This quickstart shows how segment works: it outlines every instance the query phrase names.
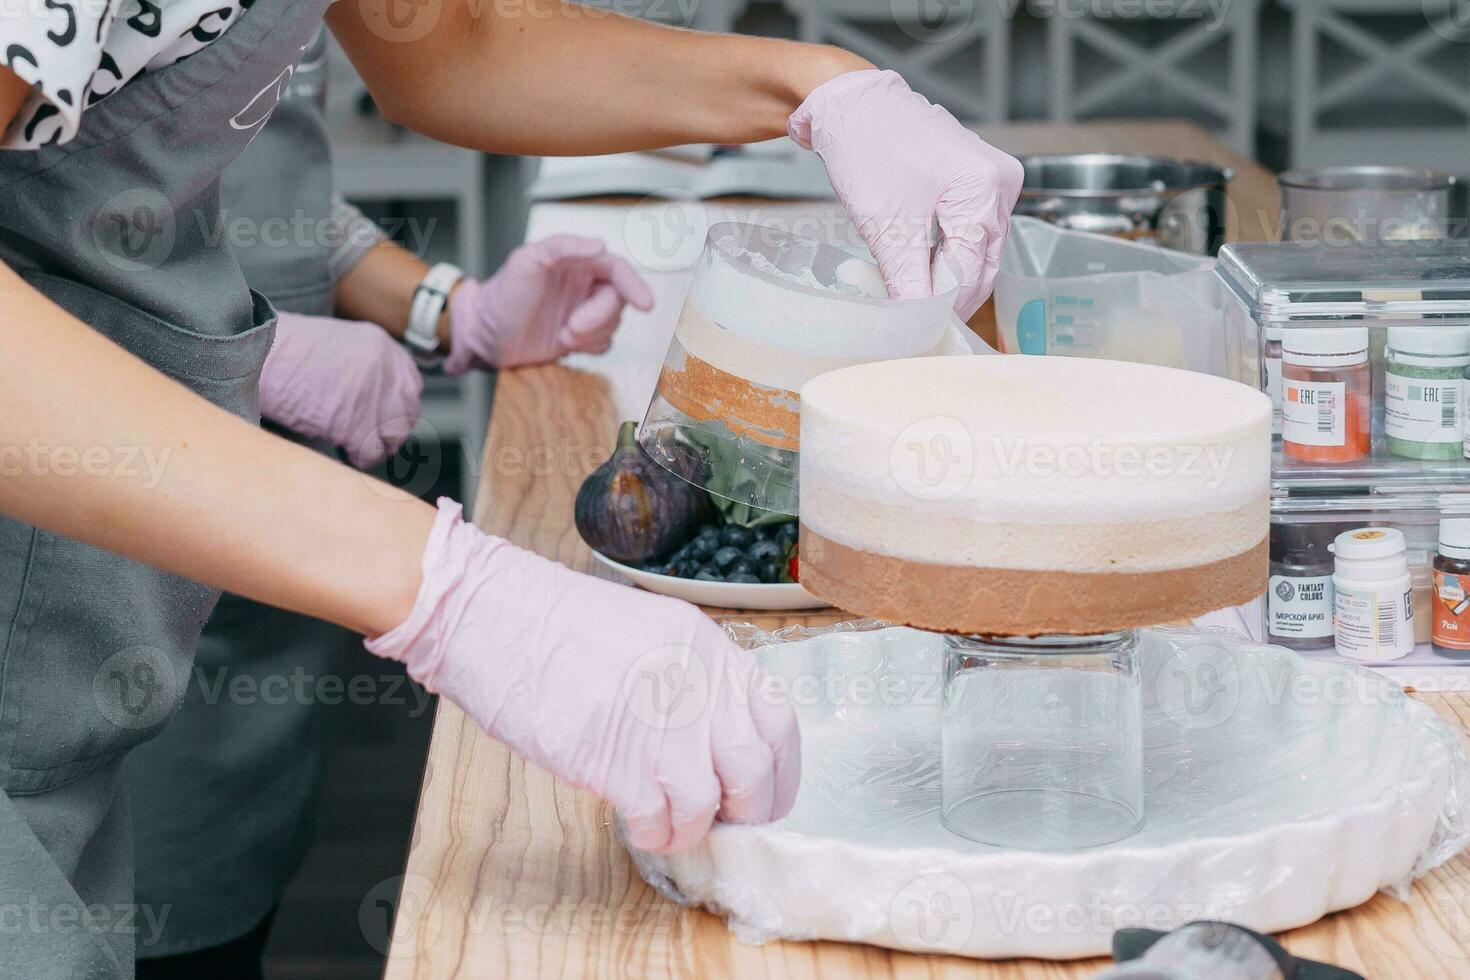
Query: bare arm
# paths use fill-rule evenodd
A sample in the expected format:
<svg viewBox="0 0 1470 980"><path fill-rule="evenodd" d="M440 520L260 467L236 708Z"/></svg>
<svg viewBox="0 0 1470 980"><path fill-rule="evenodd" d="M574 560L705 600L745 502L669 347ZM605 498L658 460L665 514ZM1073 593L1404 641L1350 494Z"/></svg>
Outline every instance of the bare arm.
<svg viewBox="0 0 1470 980"><path fill-rule="evenodd" d="M375 322L400 341L404 335L414 292L429 270L429 266L408 250L390 241L383 241L373 248L339 280L336 295L336 313L343 318ZM450 343L448 304L440 317L438 328L441 350L447 351Z"/></svg>
<svg viewBox="0 0 1470 980"><path fill-rule="evenodd" d="M432 508L400 491L256 429L161 374L69 315L0 263L0 468L0 513L232 592L329 620L370 635L387 631L407 617L420 581L419 563L434 516ZM0 67L0 130L14 115L29 89L11 73ZM70 461L87 452L140 454L160 466L77 467Z"/></svg>
<svg viewBox="0 0 1470 980"><path fill-rule="evenodd" d="M624 151L692 142L749 142L785 134L787 117L814 87L839 74L873 66L842 49L774 39L700 33L666 27L559 0L520 0L514 4L452 0L419 6L410 25L397 28L386 14L393 0L362 0L333 5L326 18L388 118L436 139L495 152L553 155Z"/></svg>

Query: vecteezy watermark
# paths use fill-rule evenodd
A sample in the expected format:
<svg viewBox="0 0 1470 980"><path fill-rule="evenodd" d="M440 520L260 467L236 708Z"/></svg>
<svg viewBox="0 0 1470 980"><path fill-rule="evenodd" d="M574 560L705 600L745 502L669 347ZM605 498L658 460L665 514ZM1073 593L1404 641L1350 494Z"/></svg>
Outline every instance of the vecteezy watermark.
<svg viewBox="0 0 1470 980"><path fill-rule="evenodd" d="M1217 29L1227 22L1232 7L1247 0L1001 0L1003 9L1008 18L1013 18L1024 8L1030 15L1039 19L1055 18L1080 19L1089 17L1122 20L1165 19L1180 20L1207 20L1211 29Z"/></svg>
<svg viewBox="0 0 1470 980"><path fill-rule="evenodd" d="M32 437L25 445L0 445L0 476L11 477L27 476L42 477L109 477L140 482L145 489L153 489L159 486L172 453L172 446L94 446L47 445Z"/></svg>
<svg viewBox="0 0 1470 980"><path fill-rule="evenodd" d="M202 701L207 705L221 704L278 706L288 704L312 706L365 705L408 706L408 717L421 717L433 703L433 695L402 673L391 671L345 675L334 673L314 673L298 665L288 673L249 674L224 666L209 669L197 664L193 668L192 679Z"/></svg>
<svg viewBox="0 0 1470 980"><path fill-rule="evenodd" d="M906 35L916 41L926 44L943 44L961 39L976 22L980 3L989 3L991 0L889 0L889 8L893 23ZM1018 5L1021 0L1002 0Z"/></svg>
<svg viewBox="0 0 1470 980"><path fill-rule="evenodd" d="M1470 42L1470 0L1421 0L1422 13L1431 30L1445 40L1462 43Z"/></svg>
<svg viewBox="0 0 1470 980"><path fill-rule="evenodd" d="M724 680L718 668L697 650L683 645L671 644L651 649L636 659L624 675L623 696L629 713L636 721L656 731L673 732L689 727L712 707Z"/></svg>
<svg viewBox="0 0 1470 980"><path fill-rule="evenodd" d="M383 237L397 240L412 253L421 257L426 254L438 223L433 216L423 222L413 217L385 218L380 221L344 221L337 217L298 209L288 213L266 214L242 213L226 208L213 215L200 209L193 214L202 241L214 249L225 245L235 251L280 249L330 251L349 245L361 249L373 246Z"/></svg>
<svg viewBox="0 0 1470 980"><path fill-rule="evenodd" d="M133 273L150 271L162 265L172 253L177 237L177 218L171 202L163 194L151 188L139 187L121 192L111 197L87 219L93 244L106 262L122 272Z"/></svg>
<svg viewBox="0 0 1470 980"><path fill-rule="evenodd" d="M1107 444L1098 439L1079 444L1034 444L1022 437L993 436L991 443L999 474L1008 478L1023 476L1049 478L1079 479L1087 477L1132 479L1149 478L1183 478L1202 482L1212 490L1223 485L1234 456L1234 447Z"/></svg>
<svg viewBox="0 0 1470 980"><path fill-rule="evenodd" d="M433 946L449 921L457 936L534 937L634 937L666 947L687 945L693 934L695 911L669 902L637 903L610 905L593 901L566 899L553 902L521 902L493 893L454 897L437 889L429 879L412 873L383 880L366 894L359 908L359 926L366 941L375 951L403 958L416 956Z"/></svg>
<svg viewBox="0 0 1470 980"><path fill-rule="evenodd" d="M398 43L410 43L421 40L428 36L439 23L447 2L458 2L458 0L357 0L358 12L367 28L383 40Z"/></svg>
<svg viewBox="0 0 1470 980"><path fill-rule="evenodd" d="M1153 677L1153 701L1177 727L1189 730L1213 729L1234 717L1240 703L1242 683L1242 668L1230 647L1222 643L1203 642L1174 644L1170 657L1158 666Z"/></svg>
<svg viewBox="0 0 1470 980"><path fill-rule="evenodd" d="M643 271L660 272L682 271L695 267L701 258L713 219L704 201L684 187L668 187L652 192L625 211L622 233L623 253ZM717 221L730 221L759 226L760 234L776 237L787 235L820 243L861 256L869 254L869 243L841 206L834 202L824 206L794 208L787 206L741 208L732 213L728 208L721 208ZM880 249L910 246L927 250L934 244L935 230L933 215L927 214L889 215L881 226L872 225L867 228Z"/></svg>
<svg viewBox="0 0 1470 980"><path fill-rule="evenodd" d="M1456 876L1440 874L1428 880L1418 888L1408 907L1412 910L1414 935L1420 945L1431 950L1440 957L1450 961L1462 961L1470 959L1470 886Z"/></svg>
<svg viewBox="0 0 1470 980"><path fill-rule="evenodd" d="M976 922L975 900L968 886L957 876L944 872L936 872L919 876L900 887L890 901L888 921L891 931L902 947L934 951L956 951L962 949L973 935Z"/></svg>
<svg viewBox="0 0 1470 980"><path fill-rule="evenodd" d="M900 489L915 499L932 502L950 499L962 491L969 483L974 473L976 462L975 443L968 427L958 419L946 416L931 416L919 420L905 428L890 447L890 471Z"/></svg>
<svg viewBox="0 0 1470 980"><path fill-rule="evenodd" d="M1117 929L1140 928L1168 931L1201 919L1227 921L1236 913L1236 907L1232 904L1201 902L1117 902L1099 894L1083 902L1034 900L1020 893L1003 891L993 894L988 904L997 931L1004 936L1031 935L1041 937L1093 935L1105 942Z"/></svg>
<svg viewBox="0 0 1470 980"><path fill-rule="evenodd" d="M622 237L627 256L636 265L649 272L677 272L692 268L699 260L710 225L710 216L705 204L694 194L681 188L668 188L656 194L644 197L626 211L623 222Z"/></svg>
<svg viewBox="0 0 1470 980"><path fill-rule="evenodd" d="M146 645L137 645L119 651L106 658L93 673L93 698L100 714L120 730L145 731L161 726L173 713L183 687L176 672L175 659L161 649Z"/></svg>
<svg viewBox="0 0 1470 980"><path fill-rule="evenodd" d="M430 948L440 931L435 912L438 899L437 892L432 881L420 875L410 873L384 879L368 891L359 905L358 916L359 929L370 947L378 953L407 957L416 956Z"/></svg>
<svg viewBox="0 0 1470 980"><path fill-rule="evenodd" d="M889 471L899 489L915 499L931 501L949 500L967 487L981 466L1000 479L1031 478L1053 480L1095 478L1105 480L1188 479L1215 490L1224 484L1234 458L1234 447L1212 445L1192 446L1109 444L1099 439L1065 444L1037 442L1018 436L993 435L978 441L964 421L948 416L927 416L905 427L890 445Z"/></svg>
<svg viewBox="0 0 1470 980"><path fill-rule="evenodd" d="M384 237L398 241L417 257L427 254L438 223L436 218L390 217L375 221L344 221L338 215L296 210L275 215L195 208L177 212L166 196L151 188L139 187L114 195L89 217L88 224L93 245L107 263L124 272L133 273L159 269L171 256L182 231L192 231L207 248L240 251L288 250L325 252L348 246L368 248Z"/></svg>
<svg viewBox="0 0 1470 980"><path fill-rule="evenodd" d="M31 895L24 900L0 902L0 948L24 935L42 936L73 935L96 937L115 936L132 936L138 949L145 950L159 942L173 906L127 903L95 903L55 901Z"/></svg>

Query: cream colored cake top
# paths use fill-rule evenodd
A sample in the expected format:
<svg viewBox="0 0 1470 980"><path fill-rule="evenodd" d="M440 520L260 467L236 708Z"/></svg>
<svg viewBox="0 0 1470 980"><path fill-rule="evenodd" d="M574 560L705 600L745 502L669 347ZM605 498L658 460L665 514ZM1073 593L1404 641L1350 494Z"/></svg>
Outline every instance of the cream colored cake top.
<svg viewBox="0 0 1470 980"><path fill-rule="evenodd" d="M1164 367L1079 358L1004 355L921 358L859 365L823 375L802 386L800 509L804 524L831 540L870 552L924 562L985 567L1086 571L1161 570L1189 567L1238 555L1259 544L1267 531L1270 455L1270 402L1266 396L1236 382Z"/></svg>

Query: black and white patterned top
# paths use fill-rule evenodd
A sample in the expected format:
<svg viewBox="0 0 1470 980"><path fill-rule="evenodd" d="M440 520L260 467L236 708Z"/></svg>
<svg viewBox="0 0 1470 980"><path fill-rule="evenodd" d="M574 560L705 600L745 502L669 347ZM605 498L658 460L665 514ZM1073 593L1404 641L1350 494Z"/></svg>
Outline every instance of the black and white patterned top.
<svg viewBox="0 0 1470 980"><path fill-rule="evenodd" d="M203 49L233 25L255 0L0 0L0 53L6 66L34 87L30 96L0 140L0 149L32 149L68 140L76 133L83 112L146 71L157 70Z"/></svg>

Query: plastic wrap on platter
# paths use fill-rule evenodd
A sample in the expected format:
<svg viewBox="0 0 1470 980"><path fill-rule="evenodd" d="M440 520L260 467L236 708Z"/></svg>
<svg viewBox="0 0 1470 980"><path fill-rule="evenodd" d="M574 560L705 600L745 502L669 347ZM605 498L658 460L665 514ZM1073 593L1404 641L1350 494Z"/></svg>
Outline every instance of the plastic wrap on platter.
<svg viewBox="0 0 1470 980"><path fill-rule="evenodd" d="M803 742L803 783L794 811L777 825L717 825L703 844L682 856L633 855L642 875L672 899L721 913L742 940L837 938L902 949L978 956L1067 958L1105 954L1114 929L1142 925L1166 930L1200 918L1229 920L1266 932L1300 926L1386 890L1404 899L1413 880L1449 860L1470 842L1466 808L1470 769L1460 734L1396 686L1366 669L1308 660L1221 629L1144 630L1138 644L1144 706L1145 824L1137 834L1117 844L1063 853L1013 851L969 842L946 831L938 820L944 637L860 621L822 629L793 627L770 634L744 624L730 627L737 640L755 653L799 712Z"/></svg>

